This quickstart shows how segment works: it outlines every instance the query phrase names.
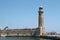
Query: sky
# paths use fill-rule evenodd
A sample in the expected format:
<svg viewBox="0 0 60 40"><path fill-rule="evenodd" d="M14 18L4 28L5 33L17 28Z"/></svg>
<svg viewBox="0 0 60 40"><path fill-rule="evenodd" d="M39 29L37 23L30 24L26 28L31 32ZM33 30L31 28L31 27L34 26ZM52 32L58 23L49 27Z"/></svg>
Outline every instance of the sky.
<svg viewBox="0 0 60 40"><path fill-rule="evenodd" d="M37 28L38 26L38 10L40 6L43 6L44 10L44 26L46 31L49 32L60 32L60 0L0 0L0 29L4 29L7 25L8 27L8 29L18 29L31 28Z"/></svg>

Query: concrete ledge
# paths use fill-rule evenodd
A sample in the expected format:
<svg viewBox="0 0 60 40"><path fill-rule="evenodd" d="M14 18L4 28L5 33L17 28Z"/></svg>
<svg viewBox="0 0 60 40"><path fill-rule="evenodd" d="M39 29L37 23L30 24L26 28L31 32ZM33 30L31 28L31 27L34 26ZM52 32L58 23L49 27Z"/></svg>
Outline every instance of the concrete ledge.
<svg viewBox="0 0 60 40"><path fill-rule="evenodd" d="M40 38L51 39L56 40L60 40L60 37L54 36L40 36Z"/></svg>

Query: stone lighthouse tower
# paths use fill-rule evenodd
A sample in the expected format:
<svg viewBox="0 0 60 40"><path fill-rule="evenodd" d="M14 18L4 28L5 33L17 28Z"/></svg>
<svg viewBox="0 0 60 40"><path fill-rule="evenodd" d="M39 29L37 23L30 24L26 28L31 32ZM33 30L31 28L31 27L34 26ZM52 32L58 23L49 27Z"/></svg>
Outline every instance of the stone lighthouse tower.
<svg viewBox="0 0 60 40"><path fill-rule="evenodd" d="M44 35L45 33L44 22L44 14L43 7L40 7L38 13L39 13L38 20L39 20L38 23L38 27L40 31L40 35Z"/></svg>

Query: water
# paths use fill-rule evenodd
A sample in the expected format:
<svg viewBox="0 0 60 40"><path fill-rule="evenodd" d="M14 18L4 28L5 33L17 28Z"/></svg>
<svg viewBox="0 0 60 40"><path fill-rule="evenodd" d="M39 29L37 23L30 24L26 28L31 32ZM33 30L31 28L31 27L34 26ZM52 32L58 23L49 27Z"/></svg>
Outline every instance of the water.
<svg viewBox="0 0 60 40"><path fill-rule="evenodd" d="M50 39L45 39L34 37L0 37L0 40L52 40Z"/></svg>

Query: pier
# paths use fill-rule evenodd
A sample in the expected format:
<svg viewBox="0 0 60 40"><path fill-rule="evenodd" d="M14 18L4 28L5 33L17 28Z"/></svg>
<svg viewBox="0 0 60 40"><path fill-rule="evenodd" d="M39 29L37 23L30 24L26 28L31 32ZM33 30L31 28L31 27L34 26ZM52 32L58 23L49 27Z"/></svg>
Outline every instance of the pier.
<svg viewBox="0 0 60 40"><path fill-rule="evenodd" d="M41 38L48 39L60 40L60 37L53 35L39 35L41 36L37 35L38 36L34 35L34 34L36 30L34 29L17 29L19 30L15 29L13 30L0 30L0 37L37 37ZM19 32L18 33L18 31L19 31Z"/></svg>

